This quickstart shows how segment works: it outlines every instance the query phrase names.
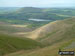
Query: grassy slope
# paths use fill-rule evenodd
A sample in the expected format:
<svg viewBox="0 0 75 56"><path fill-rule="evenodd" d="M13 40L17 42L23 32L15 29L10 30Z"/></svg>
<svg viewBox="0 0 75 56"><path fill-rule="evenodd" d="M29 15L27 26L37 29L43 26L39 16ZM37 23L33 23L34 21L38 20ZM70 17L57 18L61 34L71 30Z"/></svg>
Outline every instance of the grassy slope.
<svg viewBox="0 0 75 56"><path fill-rule="evenodd" d="M45 44L46 43L46 44L49 44L51 46L45 47L45 48L37 50L27 54L19 55L19 56L58 56L58 51L60 47L63 51L65 47L69 46L72 42L75 42L75 34L74 33L75 33L75 18L72 19L64 20L63 21L59 21L54 24L56 27L53 28L53 29L56 29L57 28L57 31L56 30L53 30L51 32L53 31L54 33L52 33L51 34L48 32L49 34L48 35L45 35L45 37L42 37L41 39L40 38L38 40ZM72 48L69 49L68 50L74 50L74 48L72 49ZM48 30L48 25L50 25L50 24L46 25ZM42 30L45 30L46 28ZM54 31L56 31L55 33ZM50 27L49 28L50 29ZM57 25L56 25L57 24ZM67 50L67 49L66 50ZM17 55L16 55L17 56Z"/></svg>
<svg viewBox="0 0 75 56"><path fill-rule="evenodd" d="M4 22L1 22L0 20L0 33L2 30L2 32L15 33L26 32L24 33L29 32L30 32L34 30L36 28L38 27L31 28L34 26L27 24L26 23L21 25L22 24L12 24Z"/></svg>
<svg viewBox="0 0 75 56"><path fill-rule="evenodd" d="M5 54L17 51L22 50L28 50L36 48L40 48L41 46L41 44L33 40L27 38L23 39L17 37L5 35L6 34L0 34L0 56Z"/></svg>
<svg viewBox="0 0 75 56"><path fill-rule="evenodd" d="M58 54L59 48L60 48L69 43L71 41L63 41L65 42L60 42L50 46L46 47L42 49L37 50L27 54L22 53L24 54L18 55L19 56L61 56ZM73 49L68 49L69 51L71 50L75 50ZM62 50L63 50L63 49L62 48ZM16 54L16 56L17 56L17 55ZM67 50L67 49L66 49L66 50Z"/></svg>
<svg viewBox="0 0 75 56"><path fill-rule="evenodd" d="M44 42L49 44L53 44L53 43L59 42L59 41L67 40L67 39L70 40L71 38L74 38L75 34L74 33L75 33L75 19L73 18L74 19L64 20L64 21L59 21L59 22L56 22L56 24L54 25L55 27L52 27L52 29L54 28L54 30L52 30L52 31L50 30L51 32L46 33L48 34L40 38L38 40L40 40L41 42ZM50 27L51 28L51 27ZM46 29L46 28L45 28ZM49 31L49 30L48 31Z"/></svg>
<svg viewBox="0 0 75 56"><path fill-rule="evenodd" d="M72 34L73 36L75 31L75 23L74 22L75 22L75 19L74 18L73 19L66 19L66 20L56 21L48 24L40 28L39 28L34 31L30 33L30 35L31 37L30 38L32 38L32 39L34 38L41 41L48 40L48 39L53 39L53 38L55 39L54 37L56 37L57 36L57 37L61 37L63 35L63 37L70 34L70 35ZM60 36L58 36L58 33ZM70 34L70 33L72 33ZM61 35L60 34L61 34ZM35 35L35 36L34 36Z"/></svg>

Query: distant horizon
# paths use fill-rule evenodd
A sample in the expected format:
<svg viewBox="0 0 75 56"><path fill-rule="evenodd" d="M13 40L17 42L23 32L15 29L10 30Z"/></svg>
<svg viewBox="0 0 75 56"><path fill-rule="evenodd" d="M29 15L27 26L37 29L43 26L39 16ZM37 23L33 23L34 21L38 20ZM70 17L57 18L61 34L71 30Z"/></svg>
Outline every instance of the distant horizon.
<svg viewBox="0 0 75 56"><path fill-rule="evenodd" d="M30 7L33 8L75 8L73 7ZM2 7L3 8L30 8L28 7ZM0 8L1 8L1 7L0 7Z"/></svg>

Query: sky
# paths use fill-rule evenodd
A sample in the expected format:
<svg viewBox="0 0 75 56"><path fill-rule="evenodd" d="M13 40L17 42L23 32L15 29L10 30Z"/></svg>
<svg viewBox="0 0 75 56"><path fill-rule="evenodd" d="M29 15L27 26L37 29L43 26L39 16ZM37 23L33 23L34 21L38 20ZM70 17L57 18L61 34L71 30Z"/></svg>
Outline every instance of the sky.
<svg viewBox="0 0 75 56"><path fill-rule="evenodd" d="M0 7L75 7L75 0L0 0Z"/></svg>

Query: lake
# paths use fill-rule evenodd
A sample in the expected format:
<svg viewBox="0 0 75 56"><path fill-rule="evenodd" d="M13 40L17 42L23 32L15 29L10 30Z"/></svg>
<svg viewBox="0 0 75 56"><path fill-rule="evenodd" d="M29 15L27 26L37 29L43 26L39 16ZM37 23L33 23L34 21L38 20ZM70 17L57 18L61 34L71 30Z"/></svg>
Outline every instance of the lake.
<svg viewBox="0 0 75 56"><path fill-rule="evenodd" d="M51 20L39 19L27 19L33 21L39 21L37 22L42 21L51 21Z"/></svg>

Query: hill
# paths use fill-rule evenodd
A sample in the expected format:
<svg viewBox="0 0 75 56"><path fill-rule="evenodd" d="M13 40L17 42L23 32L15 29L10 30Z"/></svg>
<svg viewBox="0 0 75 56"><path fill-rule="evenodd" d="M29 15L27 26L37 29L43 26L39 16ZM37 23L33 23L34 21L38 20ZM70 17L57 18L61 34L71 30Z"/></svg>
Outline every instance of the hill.
<svg viewBox="0 0 75 56"><path fill-rule="evenodd" d="M23 13L41 13L42 12L42 8L30 7L25 7L20 9L16 12Z"/></svg>
<svg viewBox="0 0 75 56"><path fill-rule="evenodd" d="M34 31L30 33L30 38L41 41L43 43L47 43L45 44L49 43L47 44L57 43L55 42L60 41L68 38L68 39L74 36L75 36L74 34L75 30L75 18L71 19L69 19L56 21L48 24L42 27L37 29Z"/></svg>
<svg viewBox="0 0 75 56"><path fill-rule="evenodd" d="M0 7L0 14L1 14L9 13L15 11L19 9L18 7Z"/></svg>
<svg viewBox="0 0 75 56"><path fill-rule="evenodd" d="M40 41L41 39L41 42L45 41L45 43L51 44L59 42L64 40L67 41L72 39L73 37L74 39L75 33L74 35L75 31L75 18L71 19L69 19L61 21L56 22L56 23L51 26L49 26L50 28L44 28L47 29L46 31L49 31L50 30L51 32L48 32L47 35L43 36L43 38L39 38ZM53 28L51 28L51 27L52 27ZM51 31L51 30L52 30L53 31ZM55 39L55 40L54 41L54 39ZM49 30L48 30L48 29L49 29Z"/></svg>
<svg viewBox="0 0 75 56"><path fill-rule="evenodd" d="M0 21L6 22L11 24L20 24L20 25L23 24L24 25L24 24L28 24L29 26L28 27L30 27L30 28L35 28L36 29L36 28L39 28L41 26L45 25L45 24L48 24L49 22L52 22L57 20L62 20L67 18L71 18L75 16L75 13L74 12L75 12L75 10L73 9L62 8L61 10L60 8L35 8L35 7L23 7L23 8L14 8L13 9L11 7L10 8L7 8L7 9L5 8L7 10L9 11L9 13L2 13L0 14ZM9 10L12 10L13 12L11 12ZM15 9L16 11L13 11ZM10 9L8 10L8 9Z"/></svg>
<svg viewBox="0 0 75 56"><path fill-rule="evenodd" d="M29 28L29 24L22 24L24 25L18 24L12 24L4 22L1 22L0 20L0 33L1 31L4 32L12 33L25 32L31 32L31 31L35 29L33 28Z"/></svg>
<svg viewBox="0 0 75 56"><path fill-rule="evenodd" d="M26 7L19 9L17 11L10 13L6 14L2 15L4 14L0 15L0 18L15 19L19 19L23 20L32 18L35 19L44 19L53 20L57 20L66 18L70 17L75 16L73 12L75 12L75 10L71 9L61 9L57 8L59 9L51 8L47 9L45 8L41 8L29 7ZM6 17L3 17L4 16Z"/></svg>
<svg viewBox="0 0 75 56"><path fill-rule="evenodd" d="M1 46L0 46L1 55L8 54L9 54L8 56L21 56L19 55L24 56L58 56L57 51L58 53L59 48L64 49L74 49L75 45L75 37L74 39L75 33L74 35L75 31L75 18L71 18L75 16L75 10L71 9L55 9L57 8L50 9L42 8L44 9L29 7L25 7L27 8L22 8L18 10L15 12L4 14L0 14L0 40L1 40L0 42ZM12 36L12 33L22 33L25 32L23 33L27 32L26 36L24 33L25 38L22 38L23 35L20 36L22 37L16 37ZM18 53L15 55L11 52L16 52L14 53L21 51L21 50L25 50L23 51L28 50L32 52L25 53L24 51L22 54ZM49 21L32 21L28 19L40 19L51 20ZM5 32L7 33L8 31L11 36L7 35L6 35L3 33ZM45 48L40 48L43 46ZM32 51L31 50L33 49L36 49ZM61 20L64 19L66 20ZM11 53L11 55L10 54L8 53ZM70 18L72 19L69 19ZM1 34L2 33L4 34ZM29 38L26 38L27 37Z"/></svg>
<svg viewBox="0 0 75 56"><path fill-rule="evenodd" d="M15 37L11 35L11 36L4 34L0 33L0 56L2 56L6 54L10 54L9 53L20 51L23 50L27 51L25 50L30 50L38 48L41 48L42 46L40 43L30 39L26 38Z"/></svg>
<svg viewBox="0 0 75 56"><path fill-rule="evenodd" d="M12 24L17 24L22 25L27 24L29 28L35 29L40 27L44 25L50 23L48 22L52 22L58 20L62 20L67 18L71 18L75 16L75 12L74 14L75 10L73 9L69 9L65 8L59 9L61 8L41 8L29 7L17 8L13 8L9 7L11 8L3 8L5 11L5 9L9 11L7 12L9 13L5 12L7 13L0 13L0 21L5 22ZM8 10L10 10L13 11L13 12L11 12ZM17 10L15 11L14 11L13 10Z"/></svg>
<svg viewBox="0 0 75 56"><path fill-rule="evenodd" d="M71 18L73 19L68 19L64 20L56 21L48 24L32 32L31 34L33 34L33 35L30 35L30 39L31 38L40 42L41 43L47 46L45 46L45 47L41 49L35 50L32 52L25 54L27 53L19 54L20 55L16 54L15 56L59 56L58 51L60 50L58 49L66 50L70 50L68 51L73 50L75 49L75 33L74 35L75 31L75 18ZM11 55L7 55L9 56L13 56L13 54ZM35 37L33 38L34 34L35 35Z"/></svg>

